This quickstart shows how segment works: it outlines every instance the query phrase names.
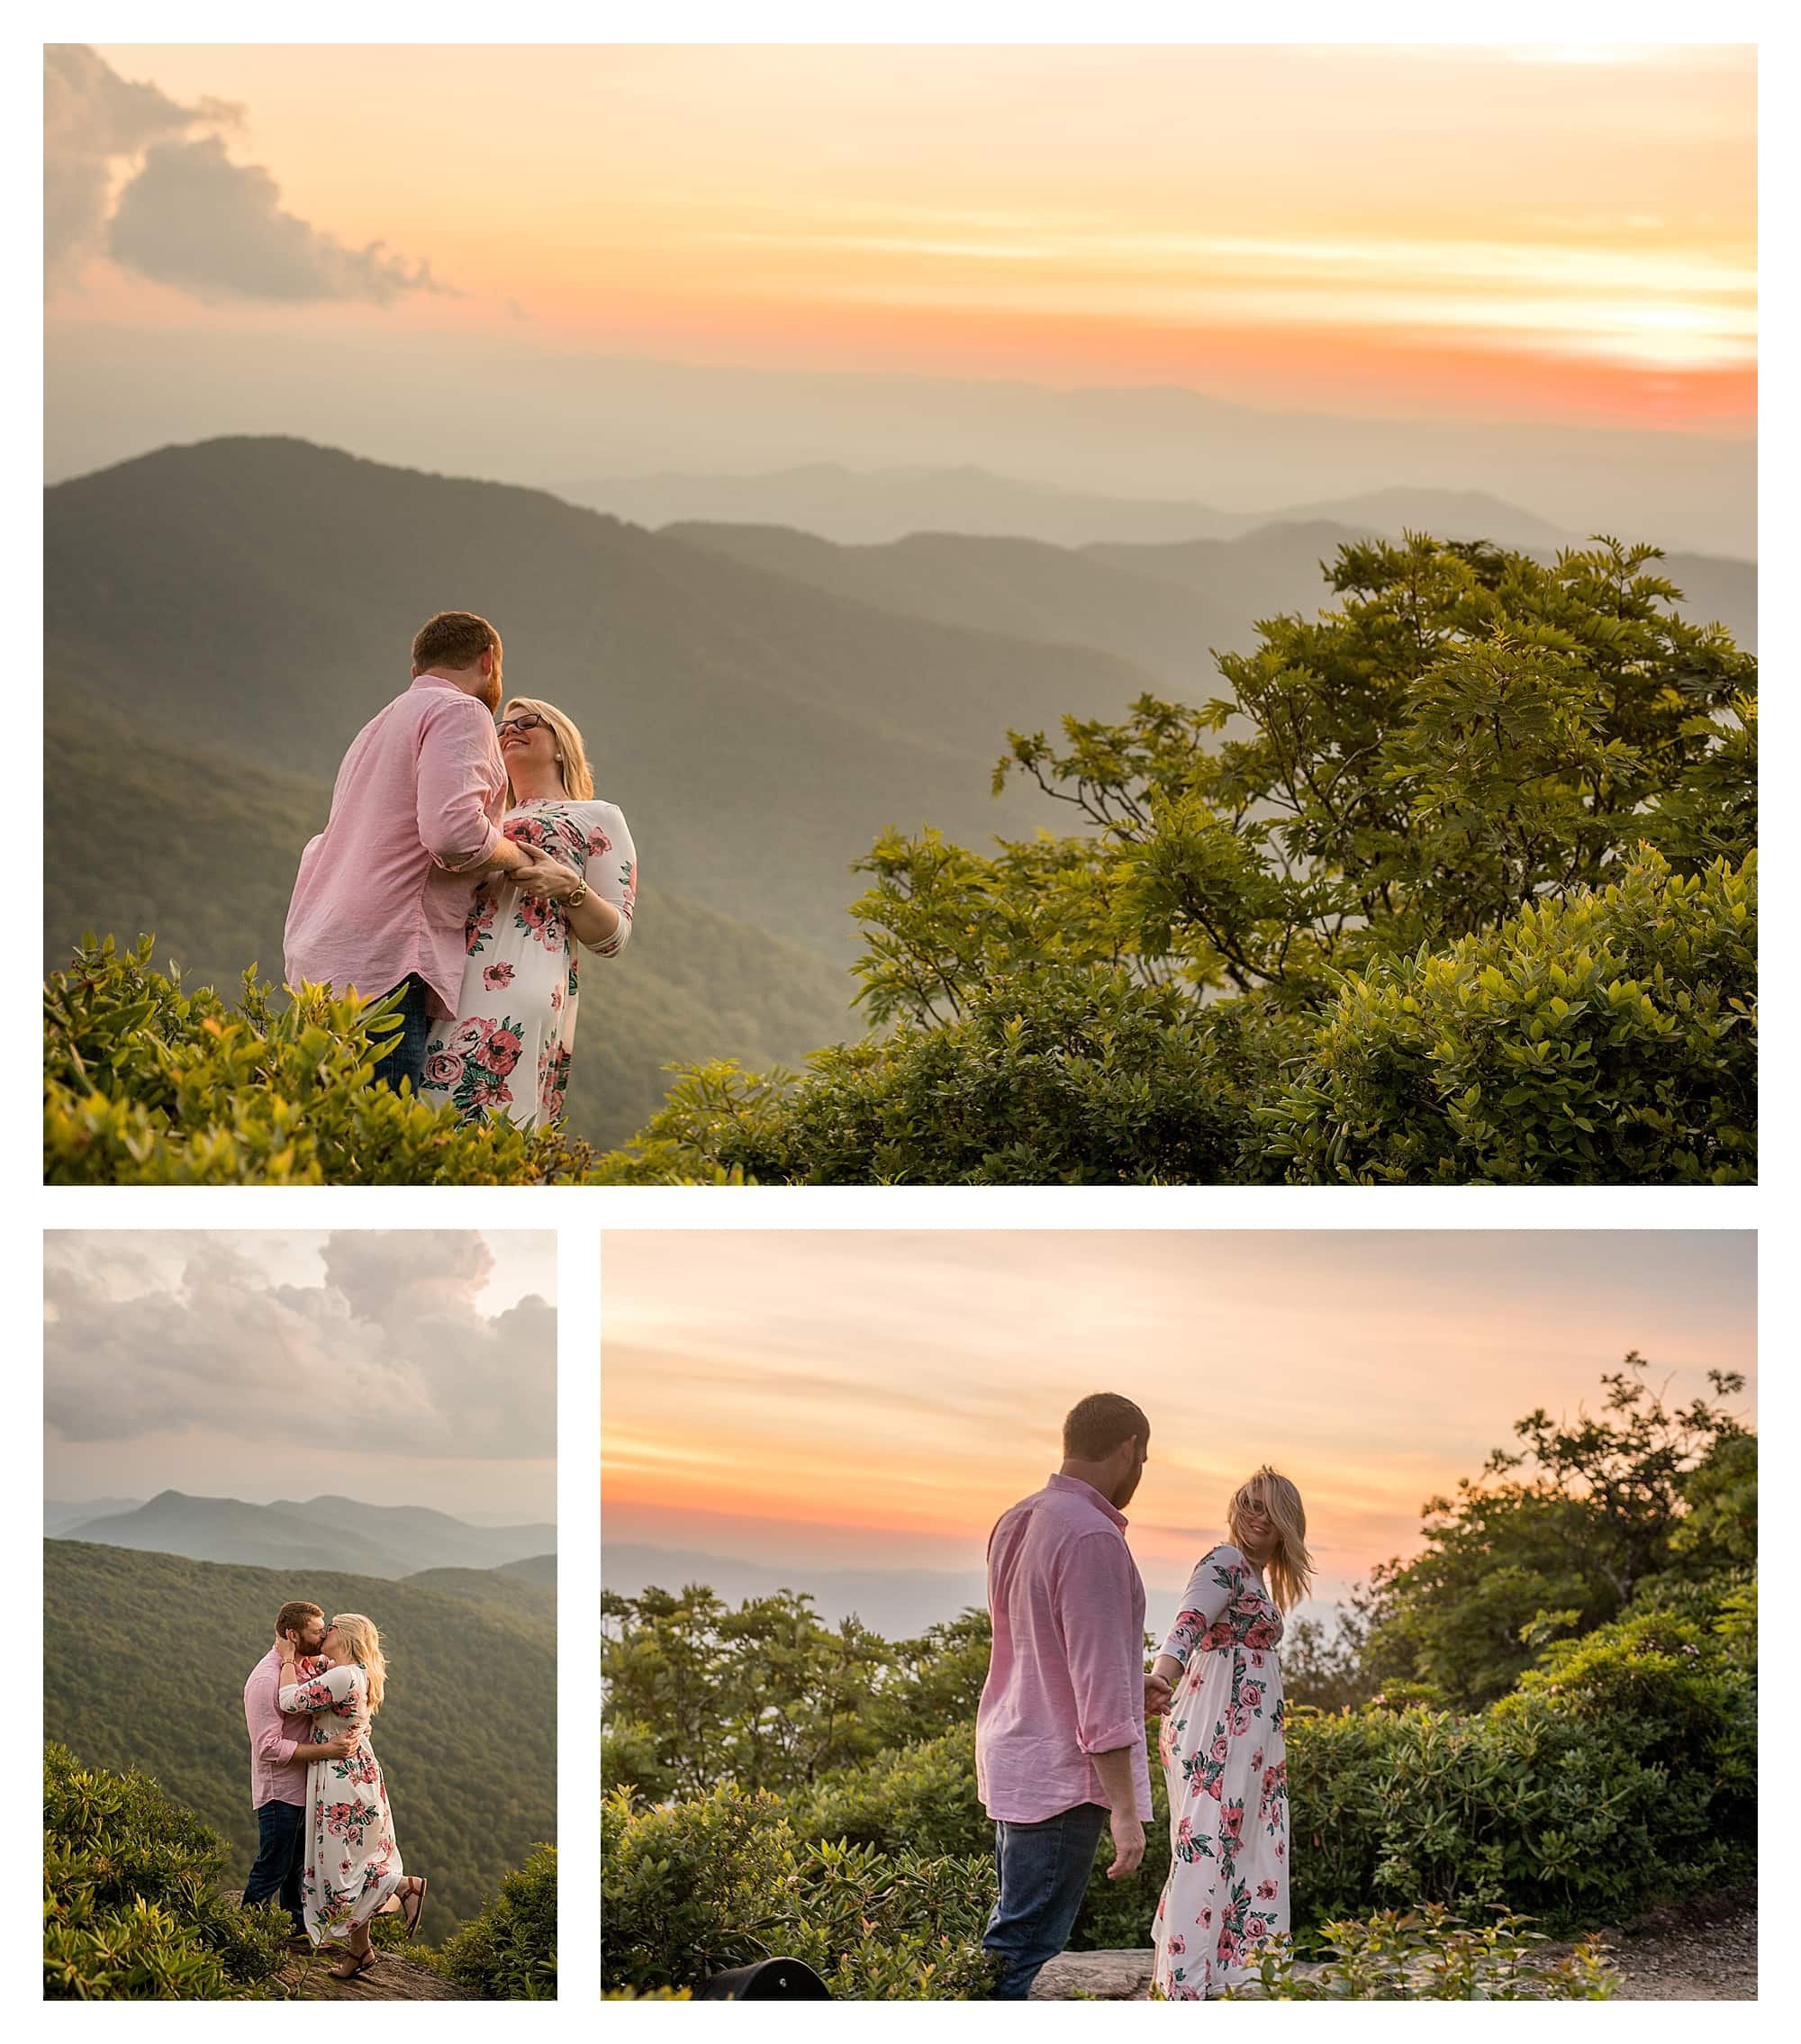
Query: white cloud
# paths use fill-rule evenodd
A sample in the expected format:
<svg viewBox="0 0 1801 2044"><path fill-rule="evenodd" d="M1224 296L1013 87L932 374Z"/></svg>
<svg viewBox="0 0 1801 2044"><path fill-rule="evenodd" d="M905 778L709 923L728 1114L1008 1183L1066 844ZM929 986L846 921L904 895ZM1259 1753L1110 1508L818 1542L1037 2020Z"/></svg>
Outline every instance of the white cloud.
<svg viewBox="0 0 1801 2044"><path fill-rule="evenodd" d="M431 1231L336 1234L324 1243L316 1282L277 1278L254 1253L258 1237L196 1235L140 1242L126 1235L49 1234L45 1239L45 1424L52 1442L95 1443L195 1431L259 1441L339 1436L348 1452L482 1461L555 1457L555 1309L533 1294L493 1315L478 1304L494 1260L479 1235Z"/></svg>
<svg viewBox="0 0 1801 2044"><path fill-rule="evenodd" d="M204 301L248 300L286 303L357 301L384 304L408 292L458 294L434 278L427 262L408 263L377 241L354 249L282 208L278 185L266 167L232 162L220 131L240 125L243 109L212 98L180 105L149 81L127 81L86 45L45 46L45 273L47 291L73 279L90 258L104 252L122 267ZM125 182L113 196L122 167Z"/></svg>

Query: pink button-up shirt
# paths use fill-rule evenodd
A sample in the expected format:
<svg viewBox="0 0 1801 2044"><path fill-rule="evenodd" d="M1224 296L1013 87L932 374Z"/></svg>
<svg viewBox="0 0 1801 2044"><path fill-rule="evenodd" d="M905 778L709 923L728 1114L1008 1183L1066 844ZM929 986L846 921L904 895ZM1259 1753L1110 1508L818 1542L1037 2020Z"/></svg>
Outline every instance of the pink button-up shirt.
<svg viewBox="0 0 1801 2044"><path fill-rule="evenodd" d="M244 1712L251 1746L252 1808L258 1808L270 1800L303 1806L307 1798L307 1759L296 1757L297 1747L311 1742L311 1718L304 1714L284 1716L278 1706L282 1663L274 1646L251 1671L244 1688ZM317 1664L307 1660L300 1665L311 1668Z"/></svg>
<svg viewBox="0 0 1801 2044"><path fill-rule="evenodd" d="M466 871L491 857L500 840L507 781L492 718L484 704L438 676L421 675L357 734L338 771L328 825L303 853L285 927L285 966L288 983L327 982L340 995L353 987L367 999L379 998L416 972L432 989L434 1013L455 1014L466 954L465 925L475 884Z"/></svg>
<svg viewBox="0 0 1801 2044"><path fill-rule="evenodd" d="M1144 1585L1125 1541L1126 1518L1093 1488L1074 1478L1053 1473L1045 1488L1009 1509L994 1526L988 1547L988 1586L993 1635L991 1666L977 1714L977 1784L986 1812L997 1821L1034 1823L1089 1801L1110 1807L1109 1797L1090 1756L1133 1746L1137 1817L1146 1821L1152 1813L1144 1716Z"/></svg>

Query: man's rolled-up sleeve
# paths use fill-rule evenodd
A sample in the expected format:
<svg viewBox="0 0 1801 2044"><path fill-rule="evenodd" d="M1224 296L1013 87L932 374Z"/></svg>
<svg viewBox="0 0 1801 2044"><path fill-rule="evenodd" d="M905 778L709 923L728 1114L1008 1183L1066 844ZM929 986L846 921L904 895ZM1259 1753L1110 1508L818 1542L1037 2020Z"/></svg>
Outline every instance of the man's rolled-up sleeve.
<svg viewBox="0 0 1801 2044"><path fill-rule="evenodd" d="M421 844L437 865L456 873L481 864L493 855L503 834L489 816L488 804L494 795L497 772L503 789L504 774L494 764L495 745L492 727L473 699L461 698L428 715L421 727L417 779L417 823Z"/></svg>
<svg viewBox="0 0 1801 2044"><path fill-rule="evenodd" d="M1143 1652L1131 1623L1136 1591L1136 1569L1124 1542L1102 1533L1080 1539L1067 1553L1058 1589L1058 1614L1075 1705L1078 1742L1085 1754L1105 1753L1137 1744L1144 1738Z"/></svg>

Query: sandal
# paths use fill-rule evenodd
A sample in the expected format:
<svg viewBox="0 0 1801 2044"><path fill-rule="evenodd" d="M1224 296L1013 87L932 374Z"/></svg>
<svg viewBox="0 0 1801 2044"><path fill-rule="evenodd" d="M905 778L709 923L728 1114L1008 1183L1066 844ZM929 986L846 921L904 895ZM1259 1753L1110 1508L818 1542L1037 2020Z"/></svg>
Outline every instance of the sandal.
<svg viewBox="0 0 1801 2044"><path fill-rule="evenodd" d="M376 1956L373 1944L360 1955L350 1955L349 1963L331 1966L329 1970L332 1977L340 1980L350 1980L373 1968Z"/></svg>
<svg viewBox="0 0 1801 2044"><path fill-rule="evenodd" d="M401 1912L406 1925L405 1936L410 1940L414 1937L423 1908L428 1882L425 1877L413 1877L417 1886L401 1899Z"/></svg>

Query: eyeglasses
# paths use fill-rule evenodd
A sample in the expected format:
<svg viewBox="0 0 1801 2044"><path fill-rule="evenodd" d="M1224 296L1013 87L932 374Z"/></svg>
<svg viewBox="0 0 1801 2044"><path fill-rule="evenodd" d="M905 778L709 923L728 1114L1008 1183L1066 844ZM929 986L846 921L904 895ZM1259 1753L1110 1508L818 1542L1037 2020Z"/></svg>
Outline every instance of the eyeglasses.
<svg viewBox="0 0 1801 2044"><path fill-rule="evenodd" d="M548 728L547 719L537 713L529 712L501 722L497 728L497 736L504 734L510 730L524 732L539 728Z"/></svg>

